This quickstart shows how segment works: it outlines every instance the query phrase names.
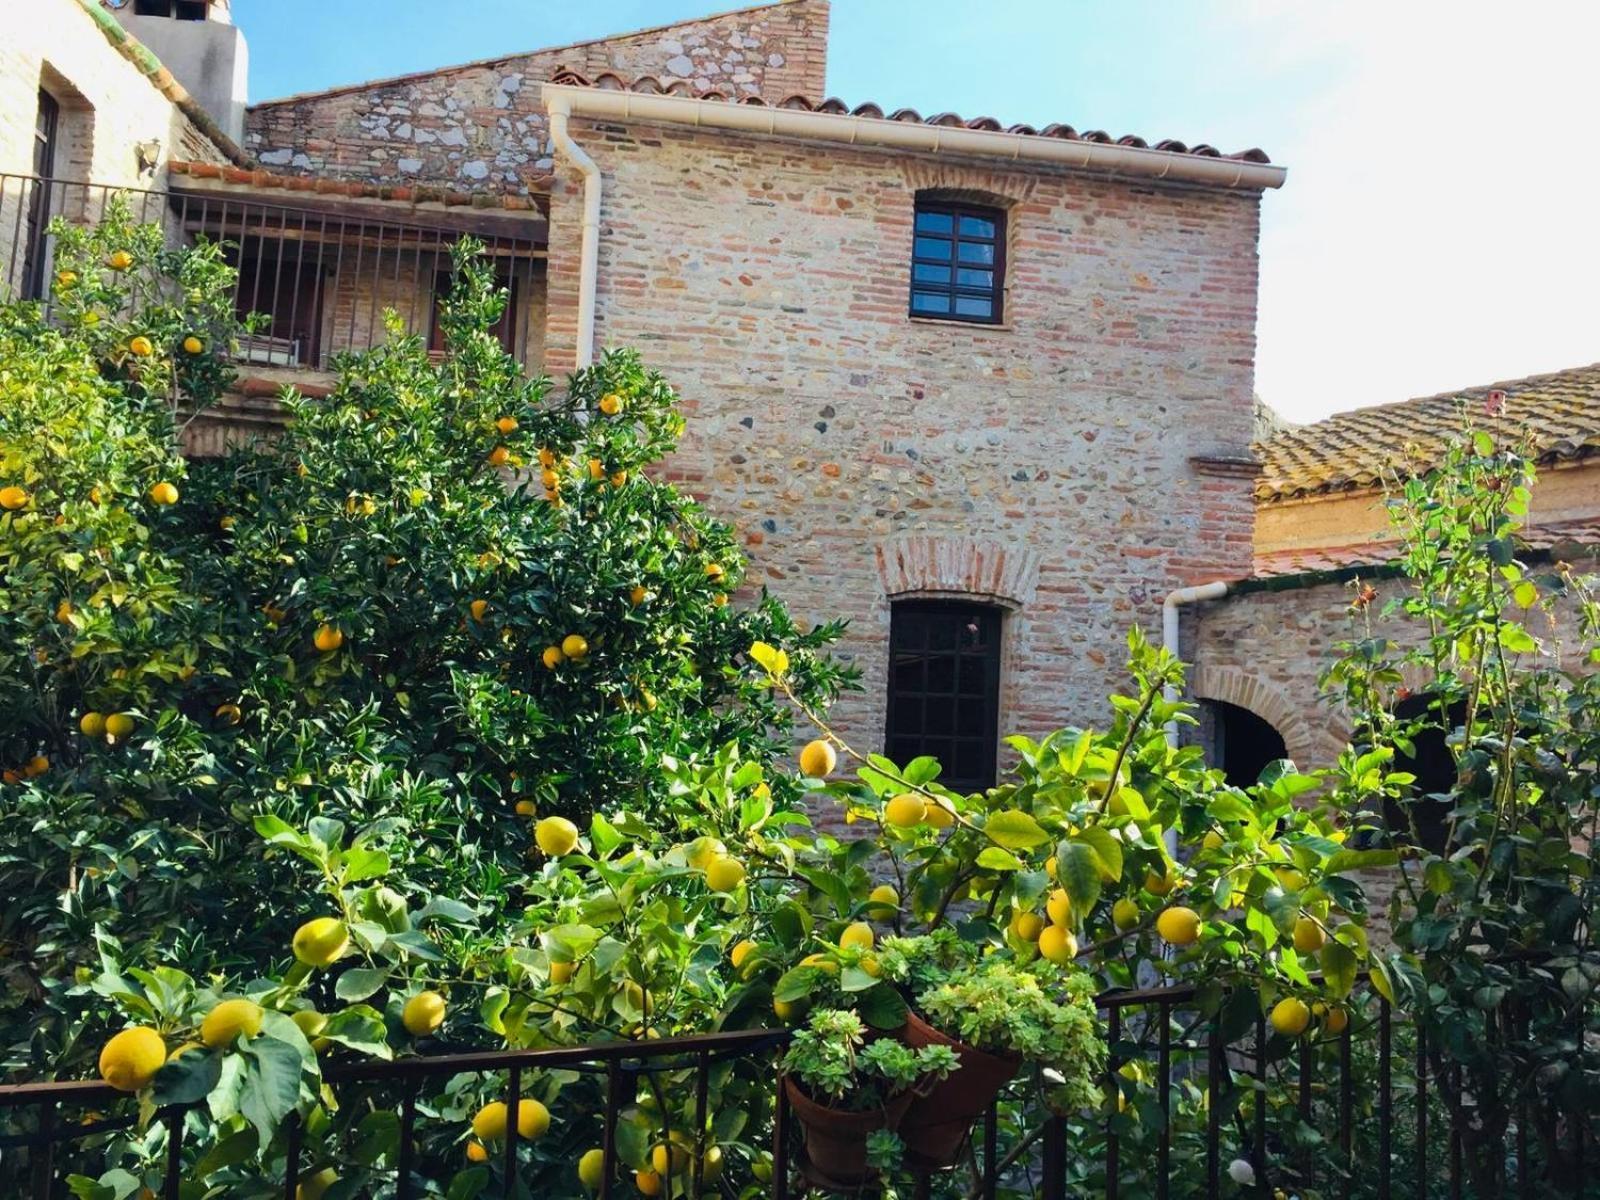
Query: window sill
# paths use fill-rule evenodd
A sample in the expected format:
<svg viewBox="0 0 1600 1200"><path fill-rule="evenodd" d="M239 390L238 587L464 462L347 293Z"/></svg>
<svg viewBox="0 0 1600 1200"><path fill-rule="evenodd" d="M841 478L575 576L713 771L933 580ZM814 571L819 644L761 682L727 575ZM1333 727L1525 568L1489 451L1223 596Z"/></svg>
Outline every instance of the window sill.
<svg viewBox="0 0 1600 1200"><path fill-rule="evenodd" d="M1011 332L1014 326L1008 321L998 323L958 320L960 319L909 315L908 321L914 324L936 326L942 328L960 328L983 332L993 331L998 332Z"/></svg>

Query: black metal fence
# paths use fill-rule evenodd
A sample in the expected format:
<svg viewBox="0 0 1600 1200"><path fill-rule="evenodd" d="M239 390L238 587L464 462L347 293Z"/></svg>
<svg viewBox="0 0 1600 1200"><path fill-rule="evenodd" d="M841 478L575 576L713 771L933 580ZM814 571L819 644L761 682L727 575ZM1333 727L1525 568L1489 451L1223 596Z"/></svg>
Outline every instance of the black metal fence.
<svg viewBox="0 0 1600 1200"><path fill-rule="evenodd" d="M236 356L242 366L325 369L334 352L367 349L385 339L384 312L394 311L407 331L428 337L430 348L440 349L439 302L450 280L452 247L467 233L479 238L509 299L496 331L504 347L525 365L538 365L543 337L545 224L535 216L468 209L439 211L317 196L300 205L261 199L257 192L134 189L31 176L0 174L0 298L49 299L55 243L48 230L55 217L86 224L101 221L112 196L124 197L136 222L163 224L173 245L204 239L223 243L228 261L238 269L234 298L238 314L261 314L261 328L241 340Z"/></svg>

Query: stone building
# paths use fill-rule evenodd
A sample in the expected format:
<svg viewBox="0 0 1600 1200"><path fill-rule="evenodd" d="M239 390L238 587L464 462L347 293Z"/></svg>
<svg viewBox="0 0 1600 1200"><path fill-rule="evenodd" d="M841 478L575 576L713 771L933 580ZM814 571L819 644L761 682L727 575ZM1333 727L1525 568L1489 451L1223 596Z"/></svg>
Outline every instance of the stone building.
<svg viewBox="0 0 1600 1200"><path fill-rule="evenodd" d="M1257 150L1225 155L1207 145L841 102L827 97L828 0L787 0L633 33L237 107L244 52L223 0L132 0L114 16L94 0L39 0L46 19L0 50L0 166L18 199L40 194L37 176L147 189L175 237L224 237L240 270L239 310L266 313L268 326L242 347L240 396L192 433L195 453L272 428L274 394L286 381L315 394L331 353L381 338L384 310L430 337L453 242L468 232L482 239L511 301L499 334L527 367L561 377L608 346L635 346L681 390L690 428L666 473L739 528L753 560L748 585L779 591L804 620L850 619L842 652L862 667L865 687L835 714L852 741L902 757L935 752L953 784L986 785L1001 762L1000 735L1105 721L1130 623L1177 641L1237 765L1276 736L1296 755L1324 758L1340 727L1315 701L1314 660L1344 611L1336 580L1306 577L1304 596L1285 601L1283 557L1372 542L1370 480L1348 487L1334 464L1303 486L1321 449L1345 438L1361 459L1360 425L1285 431L1266 440L1261 479L1253 382L1259 205L1286 175ZM82 115L90 146L38 159L36 133L51 103ZM5 243L6 290L26 292L49 247L39 235ZM1329 620L1297 643L1289 631L1322 606Z"/></svg>

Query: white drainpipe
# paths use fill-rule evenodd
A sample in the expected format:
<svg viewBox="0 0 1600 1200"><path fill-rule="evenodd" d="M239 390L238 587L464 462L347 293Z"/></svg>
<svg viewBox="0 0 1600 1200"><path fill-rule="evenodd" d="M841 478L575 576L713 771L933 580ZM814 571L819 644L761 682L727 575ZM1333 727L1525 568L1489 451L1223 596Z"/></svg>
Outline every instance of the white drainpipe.
<svg viewBox="0 0 1600 1200"><path fill-rule="evenodd" d="M1179 608L1183 605L1223 598L1228 593L1228 584L1222 580L1175 590L1166 596L1163 602L1162 617L1162 643L1164 648L1175 657L1181 658ZM1167 723L1166 730L1167 739L1170 745L1176 746L1178 739L1178 722L1174 720ZM1165 690L1165 699L1171 703L1179 698L1177 690L1169 685Z"/></svg>
<svg viewBox="0 0 1600 1200"><path fill-rule="evenodd" d="M552 141L561 154L574 165L583 177L584 203L581 233L577 340L575 366L581 370L593 362L598 264L599 231L602 195L602 176L597 164L571 137L567 126L572 107L567 96L546 94L546 104Z"/></svg>

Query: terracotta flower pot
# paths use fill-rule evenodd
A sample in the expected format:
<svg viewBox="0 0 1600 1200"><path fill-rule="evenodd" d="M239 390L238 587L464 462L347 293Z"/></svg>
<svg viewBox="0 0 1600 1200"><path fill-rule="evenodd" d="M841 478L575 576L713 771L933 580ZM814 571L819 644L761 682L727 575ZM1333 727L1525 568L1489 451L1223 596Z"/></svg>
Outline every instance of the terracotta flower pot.
<svg viewBox="0 0 1600 1200"><path fill-rule="evenodd" d="M924 1168L942 1168L952 1165L972 1125L982 1115L1001 1090L1018 1072L1022 1064L1021 1056L993 1054L965 1045L928 1024L912 1013L901 1036L914 1050L930 1045L951 1046L961 1062L957 1070L923 1094L916 1095L898 1129L912 1165Z"/></svg>
<svg viewBox="0 0 1600 1200"><path fill-rule="evenodd" d="M873 1131L897 1128L913 1098L909 1092L890 1101L881 1109L857 1112L834 1109L818 1103L807 1095L792 1079L785 1076L784 1086L791 1109L803 1129L808 1176L819 1186L836 1190L854 1190L871 1180L876 1173L867 1164L867 1138Z"/></svg>

